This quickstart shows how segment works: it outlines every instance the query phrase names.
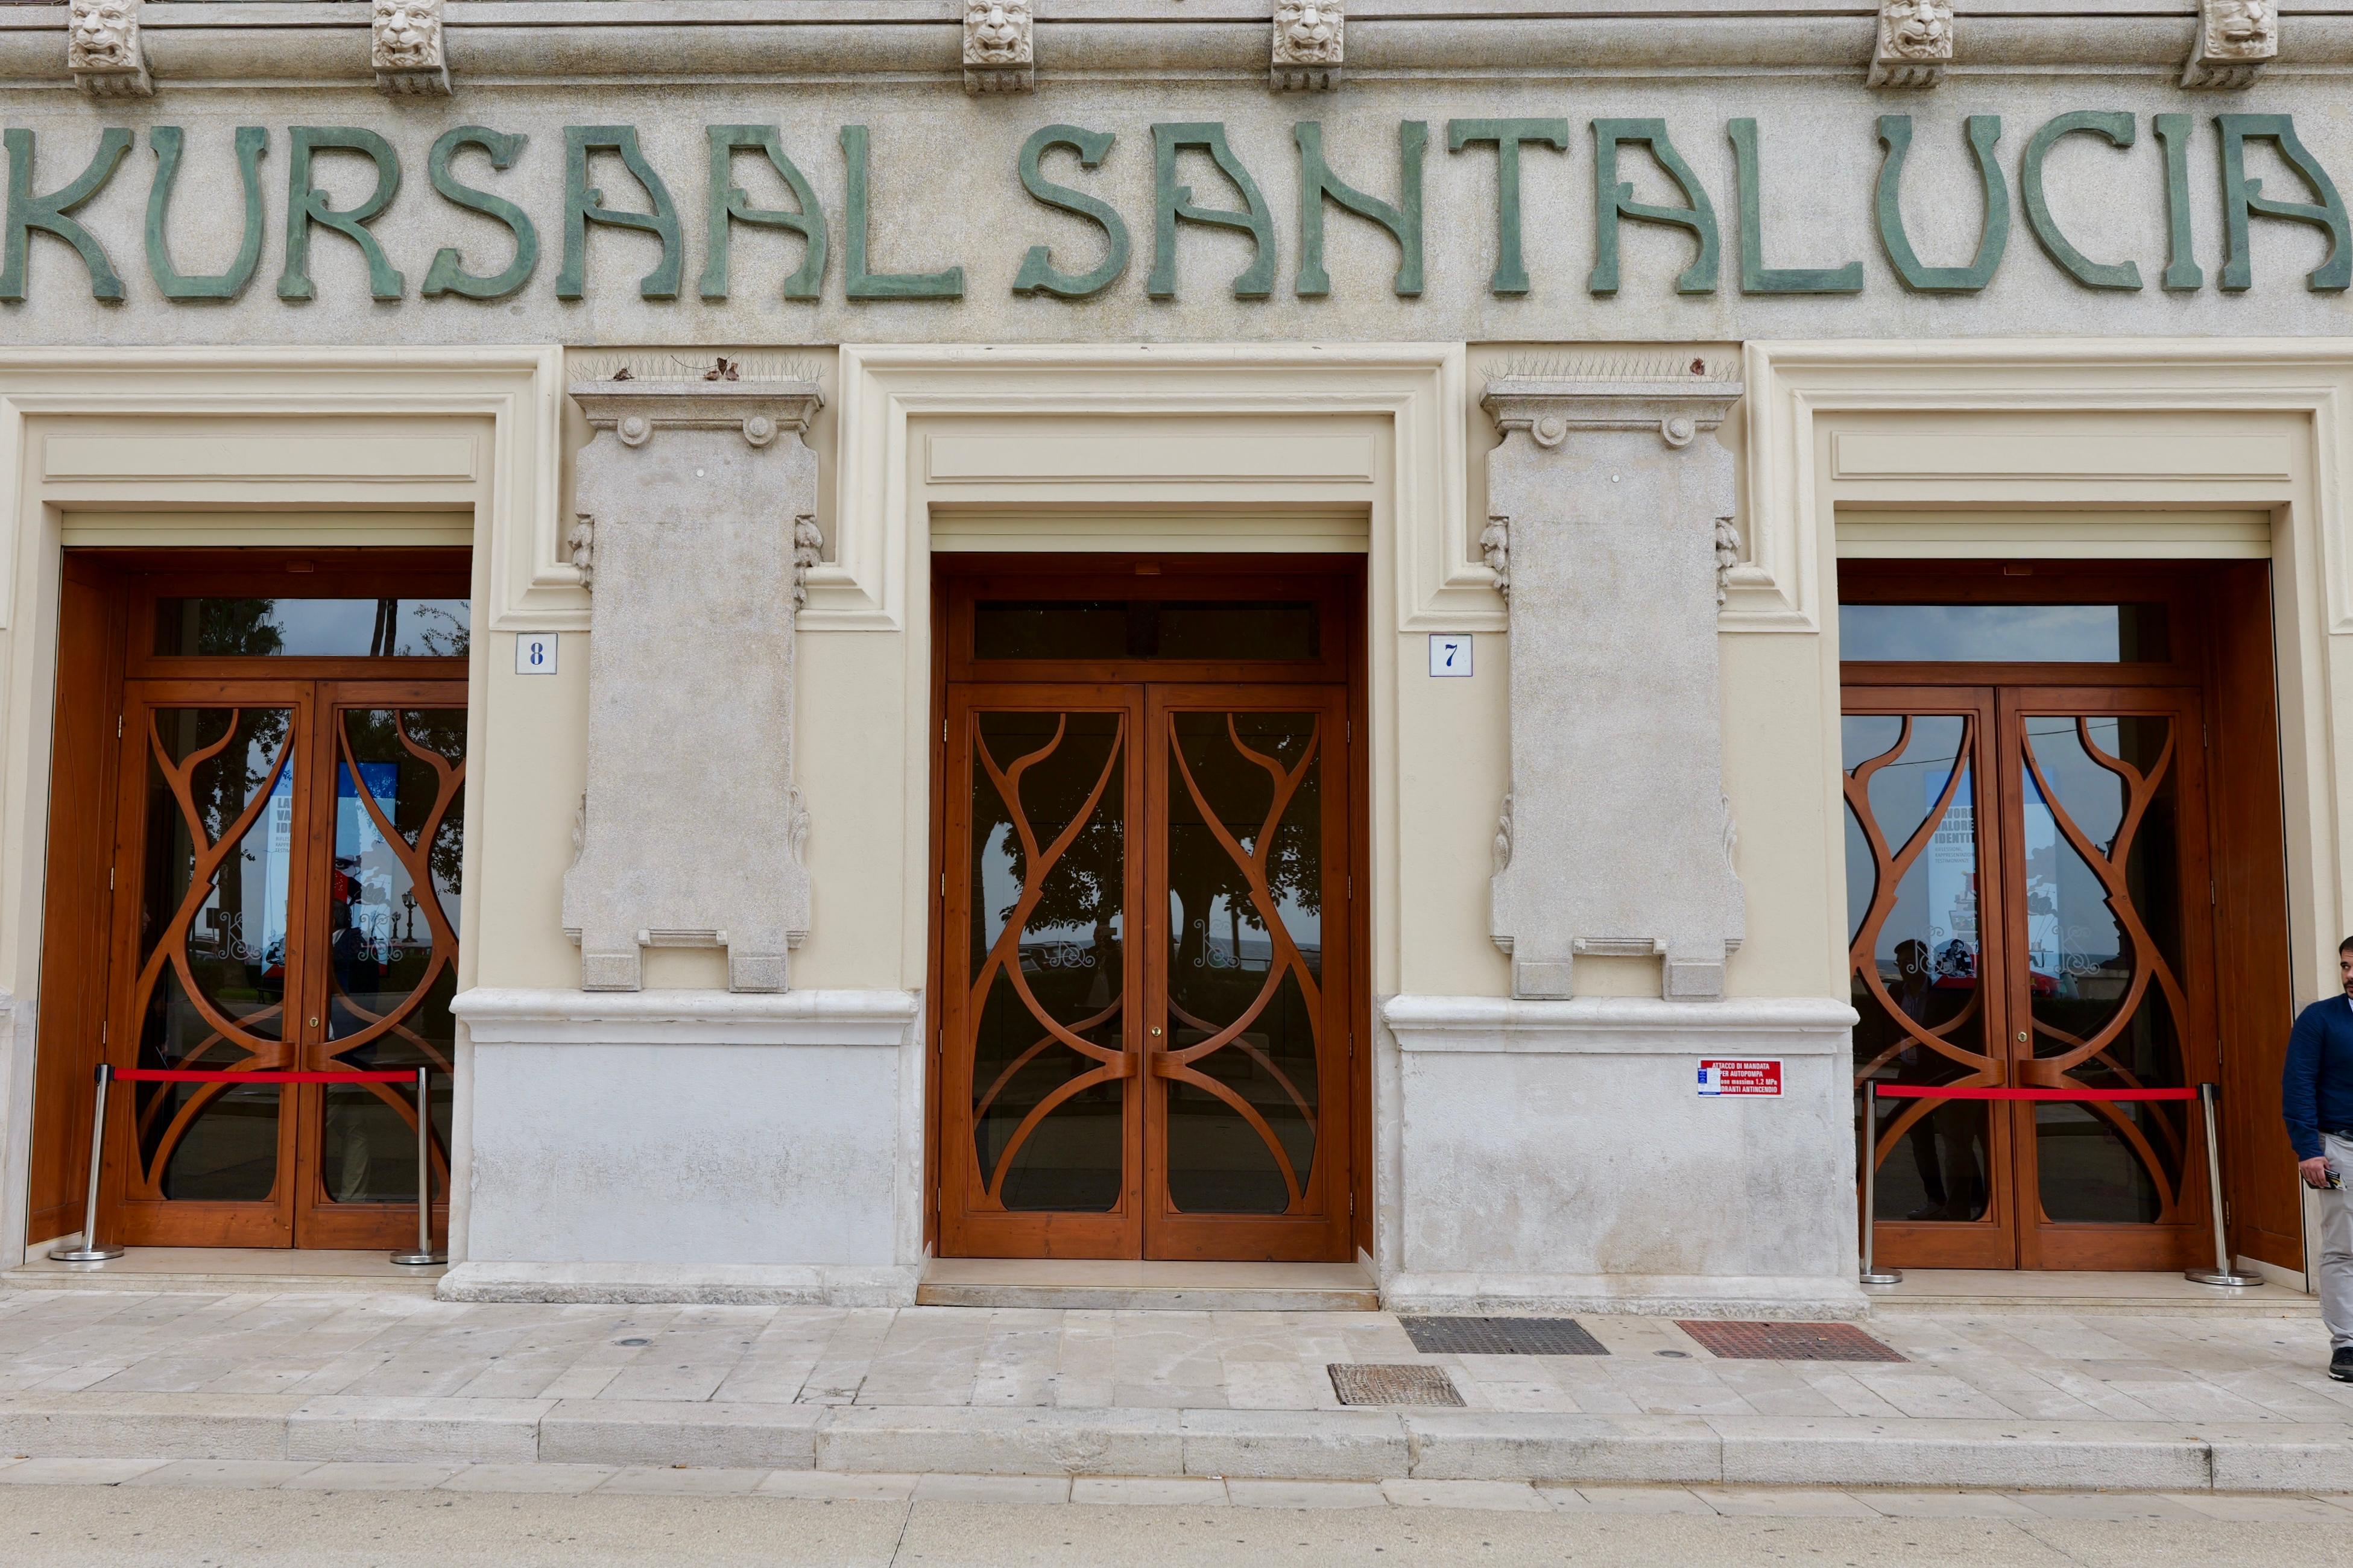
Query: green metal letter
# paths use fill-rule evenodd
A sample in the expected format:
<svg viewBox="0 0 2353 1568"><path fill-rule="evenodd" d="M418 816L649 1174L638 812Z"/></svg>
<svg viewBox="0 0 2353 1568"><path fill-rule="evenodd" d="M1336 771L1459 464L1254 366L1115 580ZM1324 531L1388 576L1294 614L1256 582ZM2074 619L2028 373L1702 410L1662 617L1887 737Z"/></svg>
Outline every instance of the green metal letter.
<svg viewBox="0 0 2353 1568"><path fill-rule="evenodd" d="M148 203L144 239L150 275L163 294L173 300L233 300L242 296L258 269L262 247L265 217L259 165L268 147L268 130L259 126L237 127L234 144L243 185L245 218L240 246L236 260L227 271L214 275L185 275L177 270L171 257L168 237L168 216L184 145L184 131L177 125L152 126L148 136L157 161Z"/></svg>
<svg viewBox="0 0 2353 1568"><path fill-rule="evenodd" d="M2138 269L2134 262L2105 264L2093 262L2064 237L2049 209L2043 181L2043 163L2051 148L2063 136L2079 132L2097 134L2120 150L2133 146L2137 132L2134 116L2125 111L2078 110L2062 114L2043 125L2028 142L2021 163L2020 189L2030 228L2044 251L2063 269L2089 288L2132 290L2144 287Z"/></svg>
<svg viewBox="0 0 2353 1568"><path fill-rule="evenodd" d="M1729 120L1726 130L1735 150L1741 247L1741 289L1744 294L1852 294L1863 289L1863 268L1858 260L1835 268L1769 268L1763 265L1761 189L1756 121L1752 117Z"/></svg>
<svg viewBox="0 0 2353 1568"><path fill-rule="evenodd" d="M2223 114L2214 117L2220 132L2226 243L2225 260L2220 285L2225 290L2244 290L2252 286L2252 258L2249 232L2250 214L2309 223L2327 231L2331 248L2320 266L2307 274L2307 289L2316 291L2339 291L2353 284L2353 234L2348 234L2348 214L2341 196L2327 173L2296 137L2291 116L2283 114ZM2250 139L2269 139L2320 201L2314 203L2276 200L2261 195L2262 182L2244 174L2244 144Z"/></svg>
<svg viewBox="0 0 2353 1568"><path fill-rule="evenodd" d="M2200 289L2204 282L2202 270L2195 261L2188 168L2189 144L2191 130L2191 116L2180 113L2167 113L2152 116L2153 128L2163 146L2164 155L2169 258L2160 283L2165 289L2178 291Z"/></svg>
<svg viewBox="0 0 2353 1568"><path fill-rule="evenodd" d="M1299 211L1301 247L1295 289L1301 298L1328 295L1330 280L1324 266L1324 202L1327 200L1387 229L1400 248L1400 259L1393 279L1393 292L1401 297L1419 297L1423 288L1422 174L1427 138L1426 122L1407 120L1399 123L1399 199L1395 205L1360 193L1335 177L1324 158L1321 122L1297 121L1293 129L1300 157Z"/></svg>
<svg viewBox="0 0 2353 1568"><path fill-rule="evenodd" d="M98 239L69 216L102 190L131 149L133 134L127 128L111 127L102 131L95 154L84 171L72 183L45 197L32 195L36 133L28 129L8 129L0 139L5 144L10 174L4 256L0 256L0 300L21 301L26 298L30 234L37 228L70 244L79 255L91 278L94 299L119 303L124 297L123 286Z"/></svg>
<svg viewBox="0 0 2353 1568"><path fill-rule="evenodd" d="M828 240L823 211L812 187L786 153L776 125L716 125L707 127L710 160L707 257L699 291L704 300L722 301L729 297L732 223L739 222L789 230L800 236L806 247L801 266L782 284L783 298L797 300L819 299L828 258ZM797 212L753 207L747 193L733 184L733 164L737 151L762 151L790 190L800 209Z"/></svg>
<svg viewBox="0 0 2353 1568"><path fill-rule="evenodd" d="M964 293L964 270L960 265L930 273L872 273L868 270L870 213L869 179L869 130L861 124L842 126L839 135L847 164L846 229L846 292L849 300L960 299Z"/></svg>
<svg viewBox="0 0 2353 1568"><path fill-rule="evenodd" d="M1044 293L1065 299L1086 298L1103 290L1123 275L1132 255L1129 231L1118 212L1096 197L1045 179L1039 163L1049 149L1068 148L1077 153L1081 167L1092 170L1100 164L1114 142L1113 133L1091 132L1067 124L1054 124L1032 132L1019 152L1018 167L1022 185L1033 198L1048 205L1087 218L1104 229L1107 239L1106 254L1097 267L1083 274L1069 274L1052 266L1049 246L1038 244L1029 248L1012 288L1015 294Z"/></svg>
<svg viewBox="0 0 2353 1568"><path fill-rule="evenodd" d="M428 175L435 191L455 205L483 214L505 225L514 236L514 255L508 268L495 276L482 277L465 271L461 251L452 246L438 251L420 293L425 299L453 293L470 299L491 300L504 299L522 289L539 265L540 247L535 224L522 209L501 197L466 185L456 177L451 164L457 153L472 147L485 152L494 170L504 172L517 161L526 142L525 136L470 125L452 129L437 141L428 156Z"/></svg>
<svg viewBox="0 0 2353 1568"><path fill-rule="evenodd" d="M1497 261L1490 281L1491 292L1498 296L1525 294L1531 286L1524 264L1520 148L1525 144L1537 144L1566 152L1571 132L1568 121L1561 118L1451 120L1447 126L1449 153L1459 153L1468 146L1493 143L1497 149L1497 195L1498 240Z"/></svg>
<svg viewBox="0 0 2353 1568"><path fill-rule="evenodd" d="M1882 115L1878 121L1878 134L1886 151L1876 185L1875 212L1882 244L1906 287L1920 292L1952 292L1981 290L1992 279L2003 257L2011 222L2007 187L1994 153L2002 127L2000 116L1971 115L1965 121L1965 132L1980 171L1986 216L1976 256L1968 267L1928 267L1922 264L1908 241L1900 205L1901 179L1912 136L1910 115Z"/></svg>
<svg viewBox="0 0 2353 1568"><path fill-rule="evenodd" d="M1678 293L1712 293L1716 288L1720 238L1711 203L1698 179L1671 143L1663 119L1596 119L1590 124L1596 142L1596 261L1588 279L1589 293L1611 296L1619 288L1620 226L1623 217L1690 228L1698 241L1694 260L1675 280ZM1633 201L1633 185L1618 179L1618 152L1621 142L1643 142L1683 194L1687 206L1667 207Z"/></svg>
<svg viewBox="0 0 2353 1568"><path fill-rule="evenodd" d="M683 263L683 245L677 210L664 181L644 158L634 125L566 126L565 231L565 259L555 289L560 300L578 300L586 293L586 229L590 222L655 234L662 248L659 263L640 280L640 294L647 300L675 300L680 287ZM650 199L650 212L607 208L602 190L590 184L590 154L599 151L615 153Z"/></svg>
<svg viewBox="0 0 2353 1568"><path fill-rule="evenodd" d="M277 288L280 299L302 301L315 298L315 288L309 273L310 243L312 226L326 227L347 237L360 247L367 265L372 297L380 300L399 300L405 289L405 276L391 266L382 248L365 226L390 206L403 178L397 151L379 133L364 128L295 126L290 128L290 200L287 225L285 266ZM313 155L324 150L363 153L375 163L377 175L375 190L354 208L338 209L330 206L327 194L312 187Z"/></svg>
<svg viewBox="0 0 2353 1568"><path fill-rule="evenodd" d="M1228 147L1223 122L1155 123L1155 257L1145 291L1153 298L1173 298L1176 291L1176 223L1180 220L1238 229L1251 235L1256 245L1253 262L1232 280L1232 292L1239 299L1262 299L1270 294L1278 256L1270 212L1255 182ZM1191 187L1176 183L1176 155L1187 147L1205 151L1246 200L1246 212L1194 206Z"/></svg>

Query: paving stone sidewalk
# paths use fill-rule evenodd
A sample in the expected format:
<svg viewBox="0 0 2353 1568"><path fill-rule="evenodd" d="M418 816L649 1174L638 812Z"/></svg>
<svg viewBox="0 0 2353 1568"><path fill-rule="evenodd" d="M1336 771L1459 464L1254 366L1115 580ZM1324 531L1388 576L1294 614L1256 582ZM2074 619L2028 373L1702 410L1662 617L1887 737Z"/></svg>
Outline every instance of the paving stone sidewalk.
<svg viewBox="0 0 2353 1568"><path fill-rule="evenodd" d="M733 1470L1642 1483L2353 1492L2353 1388L2325 1376L2325 1336L2308 1318L1886 1313L1868 1330L1907 1359L1882 1363L1721 1360L1672 1322L1651 1318L1580 1318L1609 1354L1569 1357L1420 1354L1392 1314L458 1304L408 1293L199 1295L44 1289L0 1292L0 1458L578 1465ZM1463 1409L1341 1409L1325 1368L1340 1361L1443 1366L1464 1399Z"/></svg>

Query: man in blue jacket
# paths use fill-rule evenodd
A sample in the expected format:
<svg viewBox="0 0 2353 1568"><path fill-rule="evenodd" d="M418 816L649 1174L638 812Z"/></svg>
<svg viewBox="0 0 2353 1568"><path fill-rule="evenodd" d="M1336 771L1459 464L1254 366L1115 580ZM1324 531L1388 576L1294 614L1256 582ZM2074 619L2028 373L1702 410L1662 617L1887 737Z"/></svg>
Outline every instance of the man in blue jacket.
<svg viewBox="0 0 2353 1568"><path fill-rule="evenodd" d="M2343 1184L2353 1177L2353 936L2338 949L2343 995L2307 1005L2296 1019L2288 1043L2282 1090L2283 1113L2303 1181L2320 1194L2321 1248L2317 1269L2324 1322L2332 1339L2331 1377L2353 1384L2353 1191Z"/></svg>

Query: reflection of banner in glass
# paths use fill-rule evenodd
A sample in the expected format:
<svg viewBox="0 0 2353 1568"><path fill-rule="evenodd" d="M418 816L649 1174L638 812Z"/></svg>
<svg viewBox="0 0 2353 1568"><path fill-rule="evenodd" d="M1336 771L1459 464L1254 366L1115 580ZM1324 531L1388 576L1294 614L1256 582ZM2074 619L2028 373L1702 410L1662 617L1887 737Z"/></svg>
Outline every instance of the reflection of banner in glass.
<svg viewBox="0 0 2353 1568"><path fill-rule="evenodd" d="M358 787L347 763L337 767L338 821L336 837L340 853L349 853L353 845L361 856L373 852L383 841L373 817L359 798ZM370 795L388 818L396 816L399 765L390 762L360 763L360 782L364 782Z"/></svg>
<svg viewBox="0 0 2353 1568"><path fill-rule="evenodd" d="M1977 837L1974 823L1973 782L1965 772L1925 854L1928 900L1925 928L1937 976L1975 973L1979 948ZM1951 777L1949 773L1926 779L1926 809L1933 811Z"/></svg>
<svg viewBox="0 0 2353 1568"><path fill-rule="evenodd" d="M2061 972L2063 926L2061 890L2061 856L2054 816L2031 773L2023 778L2022 844L2025 869L2027 962L2034 974L2055 978Z"/></svg>

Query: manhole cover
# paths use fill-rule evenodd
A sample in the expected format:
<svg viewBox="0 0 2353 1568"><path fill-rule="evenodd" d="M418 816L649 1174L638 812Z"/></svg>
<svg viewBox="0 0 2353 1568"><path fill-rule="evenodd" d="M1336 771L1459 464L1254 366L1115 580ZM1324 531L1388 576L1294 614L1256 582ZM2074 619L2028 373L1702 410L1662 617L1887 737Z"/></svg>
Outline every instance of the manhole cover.
<svg viewBox="0 0 2353 1568"><path fill-rule="evenodd" d="M1844 1323L1681 1321L1677 1324L1714 1354L1725 1359L1851 1362L1904 1362L1907 1358L1857 1328Z"/></svg>
<svg viewBox="0 0 2353 1568"><path fill-rule="evenodd" d="M1464 1402L1443 1368L1415 1364L1331 1363L1326 1367L1340 1403L1344 1405L1405 1405L1462 1406Z"/></svg>
<svg viewBox="0 0 2353 1568"><path fill-rule="evenodd" d="M1408 1317L1400 1320L1417 1350L1426 1353L1558 1356L1565 1355L1608 1355L1608 1350L1576 1321L1568 1319L1462 1317Z"/></svg>

